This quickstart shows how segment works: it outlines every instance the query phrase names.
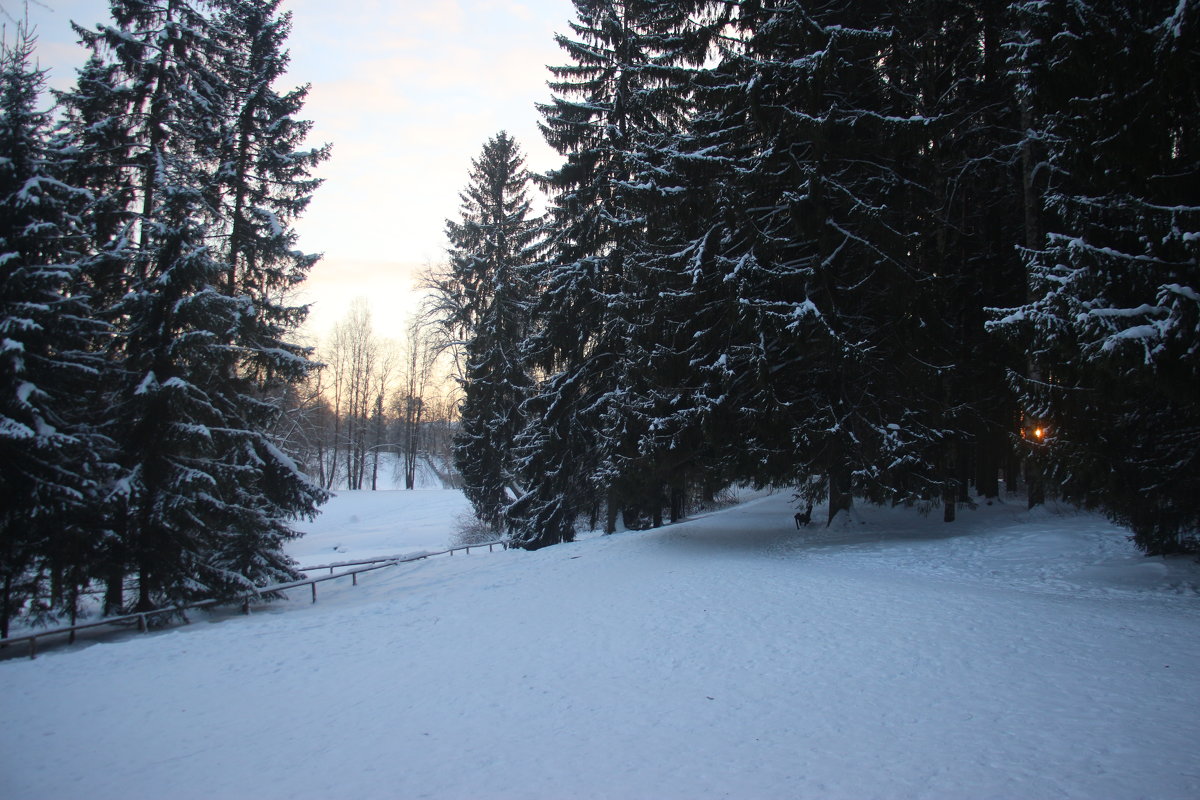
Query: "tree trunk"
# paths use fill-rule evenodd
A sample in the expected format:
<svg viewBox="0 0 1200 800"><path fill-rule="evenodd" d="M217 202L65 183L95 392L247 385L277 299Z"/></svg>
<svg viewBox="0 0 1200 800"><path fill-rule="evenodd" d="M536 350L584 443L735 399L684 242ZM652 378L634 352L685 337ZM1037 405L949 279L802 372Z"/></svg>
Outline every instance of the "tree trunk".
<svg viewBox="0 0 1200 800"><path fill-rule="evenodd" d="M154 610L151 594L151 582L147 579L148 571L144 565L139 568L138 577L138 600L134 609L141 612Z"/></svg>
<svg viewBox="0 0 1200 800"><path fill-rule="evenodd" d="M672 523L677 522L684 517L686 493L686 481L682 479L677 479L672 485L670 491L670 520Z"/></svg>
<svg viewBox="0 0 1200 800"><path fill-rule="evenodd" d="M1004 479L1008 494L1012 495L1017 493L1020 480L1020 460L1015 454L1011 453L1005 458L1004 465Z"/></svg>
<svg viewBox="0 0 1200 800"><path fill-rule="evenodd" d="M957 499L960 504L967 504L971 502L971 480L973 461L969 456L969 452L965 445L959 445L957 455Z"/></svg>
<svg viewBox="0 0 1200 800"><path fill-rule="evenodd" d="M423 404L421 399L415 396L409 398L409 406L406 436L405 479L406 489L411 490L415 488L415 474L417 465L420 442L420 426L423 413Z"/></svg>
<svg viewBox="0 0 1200 800"><path fill-rule="evenodd" d="M341 421L340 403L335 403L333 417L333 426L332 447L329 456L329 472L327 476L327 482L323 487L328 490L334 488L340 455Z"/></svg>
<svg viewBox="0 0 1200 800"><path fill-rule="evenodd" d="M956 507L958 496L958 489L956 477L956 467L957 445L951 440L946 446L944 466L942 472L942 502L944 511L943 518L944 522L953 522L956 518Z"/></svg>
<svg viewBox="0 0 1200 800"><path fill-rule="evenodd" d="M1025 461L1027 500L1029 509L1045 503L1045 488L1040 466L1034 459L1027 457Z"/></svg>
<svg viewBox="0 0 1200 800"><path fill-rule="evenodd" d="M356 488L354 484L354 454L355 436L352 415L347 415L346 428L347 436L345 460L346 464L347 480L347 489L352 490Z"/></svg>
<svg viewBox="0 0 1200 800"><path fill-rule="evenodd" d="M839 512L849 512L852 506L852 494L850 490L850 479L848 466L836 460L830 468L827 476L829 495L829 502L827 528Z"/></svg>
<svg viewBox="0 0 1200 800"><path fill-rule="evenodd" d="M0 633L0 639L8 637L10 621L10 617L12 586L12 577L10 573L6 571L4 578L2 598L0 597Z"/></svg>
<svg viewBox="0 0 1200 800"><path fill-rule="evenodd" d="M1022 169L1022 179L1025 244L1029 249L1039 249L1042 243L1040 224L1040 194L1036 185L1038 164L1033 144L1028 135L1033 125L1033 111L1024 106L1021 110L1021 123L1026 134L1020 146L1020 154Z"/></svg>
<svg viewBox="0 0 1200 800"><path fill-rule="evenodd" d="M62 603L64 590L63 572L63 568L57 557L54 557L50 566L50 576L51 580L50 593L50 605L55 608L60 607Z"/></svg>
<svg viewBox="0 0 1200 800"><path fill-rule="evenodd" d="M1028 132L1032 130L1034 123L1032 110L1026 105L1021 110L1021 121L1023 130L1027 132L1021 146L1021 158L1023 178L1023 194L1026 247L1033 251L1039 249L1043 243L1040 222L1040 194L1036 186L1038 162ZM1040 467L1026 455L1025 461L1028 507L1032 508L1045 502L1045 496ZM1027 371L1030 378L1036 380L1041 377L1038 369L1030 361ZM1034 300L1032 287L1027 282L1027 301Z"/></svg>
<svg viewBox="0 0 1200 800"><path fill-rule="evenodd" d="M70 597L70 624L72 628L78 623L79 598L80 591L79 588L79 581L73 579L73 585ZM76 640L76 630L71 630L69 637L69 643L74 644Z"/></svg>
<svg viewBox="0 0 1200 800"><path fill-rule="evenodd" d="M330 488L327 482L325 458L324 444L319 434L316 448L317 452L318 480L319 485L326 489Z"/></svg>
<svg viewBox="0 0 1200 800"><path fill-rule="evenodd" d="M383 432L383 396L381 392L377 397L375 407L375 430L374 445L372 449L372 458L373 456L371 487L372 491L377 490L377 481L379 462L380 450L382 446Z"/></svg>
<svg viewBox="0 0 1200 800"><path fill-rule="evenodd" d="M110 567L105 578L105 590L103 612L104 616L112 616L120 614L124 607L124 586L125 574L121 565L117 564Z"/></svg>
<svg viewBox="0 0 1200 800"><path fill-rule="evenodd" d="M998 434L990 425L985 425L978 435L975 462L975 482L977 494L990 499L999 497L999 475L1001 459L1001 449Z"/></svg>

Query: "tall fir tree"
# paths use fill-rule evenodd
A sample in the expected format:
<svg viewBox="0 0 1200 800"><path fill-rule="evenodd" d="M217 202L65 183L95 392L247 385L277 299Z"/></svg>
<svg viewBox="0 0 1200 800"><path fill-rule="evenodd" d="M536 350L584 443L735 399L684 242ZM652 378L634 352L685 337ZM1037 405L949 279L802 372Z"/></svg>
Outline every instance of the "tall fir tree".
<svg viewBox="0 0 1200 800"><path fill-rule="evenodd" d="M957 502L970 500L972 483L979 493L993 498L999 495L999 472L1011 447L1015 407L1005 385L1006 370L1020 366L1019 353L985 332L986 308L1022 300L1023 269L1012 243L1021 230L1020 192L1017 177L1019 126L1016 106L1004 80L1001 46L1007 28L1003 4L994 0L914 0L893 3L888 20L894 27L895 41L880 65L899 112L924 121L905 142L909 187L901 210L913 232L907 262L922 286L907 311L921 320L913 339L903 343L911 360L935 366L909 387L913 407L922 407L929 447L925 455L947 522L954 519Z"/></svg>
<svg viewBox="0 0 1200 800"><path fill-rule="evenodd" d="M122 288L108 312L120 328L111 356L114 372L107 429L120 446L121 474L112 487L114 540L109 605L116 605L121 570L137 573L139 609L147 609L200 596L224 596L295 576L281 543L294 536L289 520L313 513L326 494L304 477L270 437L280 387L303 378L311 367L306 351L288 343L286 336L303 318L303 309L286 306L285 292L301 280L315 259L296 252L290 222L304 207L315 184L308 175L325 151L297 151L307 125L291 119L302 103L303 91L279 97L271 87L287 60L280 47L288 26L273 3L171 3L161 6L113 0L113 24L78 32L95 54L68 103L79 120L95 116L112 137L81 140L79 158L85 161L89 147L102 148L101 163L113 163L113 153L126 157L99 175L111 186L126 187L123 206L95 219L113 223L115 234L97 225L95 246L108 265L119 264Z"/></svg>
<svg viewBox="0 0 1200 800"><path fill-rule="evenodd" d="M1200 66L1200 4L1193 0L1134 3L1110 0L1067 4L1019 3L1011 69L1029 121L1027 147L1045 178L1029 182L1038 228L1027 249L1030 301L1001 317L995 327L1025 344L1030 370L1015 380L1027 417L1031 449L1067 498L1103 510L1132 529L1136 544L1149 554L1200 550L1199 434L1200 336L1200 92L1194 77Z"/></svg>
<svg viewBox="0 0 1200 800"><path fill-rule="evenodd" d="M461 429L454 442L455 463L477 517L497 533L503 530L503 510L519 492L515 482L514 441L522 425L521 406L529 395L533 380L521 349L530 328L530 308L534 293L538 222L530 216L529 178L521 151L513 138L503 131L486 142L478 158L473 161L469 184L462 194L461 219L447 222L449 270L432 283L437 297L434 312L449 336L463 346Z"/></svg>
<svg viewBox="0 0 1200 800"><path fill-rule="evenodd" d="M917 333L919 318L896 313L918 297L918 279L908 258L915 236L903 213L913 176L905 146L926 126L889 87L879 67L897 40L885 4L781 4L742 4L722 62L703 79L697 93L698 111L688 147L679 154L680 167L705 200L696 203L705 221L677 250L687 282L679 287L678 302L694 308L695 327L687 351L699 378L696 403L728 473L762 483L801 482L810 501L828 497L830 516L849 507L853 495L890 500L902 474L927 473L928 426L905 392L924 368L901 350Z"/></svg>
<svg viewBox="0 0 1200 800"><path fill-rule="evenodd" d="M308 93L307 85L280 93L276 86L285 76L290 54L284 49L291 27L291 12L279 12L279 0L224 0L216 21L228 54L220 63L225 95L224 127L215 149L217 209L215 225L223 241L224 292L237 304L237 325L226 335L234 356L223 391L230 393L241 430L229 433L228 450L232 465L235 517L233 531L219 555L225 569L258 586L291 574L290 560L282 555L281 544L297 535L289 523L298 516L310 516L327 496L297 466L275 435L288 389L304 382L315 365L309 348L294 341L294 334L307 315L307 306L294 304L294 293L321 256L297 250L298 236L293 226L322 182L311 173L330 154L330 146L307 147L305 143L313 123L298 118Z"/></svg>
<svg viewBox="0 0 1200 800"><path fill-rule="evenodd" d="M110 332L99 348L101 373L96 394L100 402L89 403L89 420L100 430L110 424L109 391L119 378L122 348L117 304L131 289L134 275L129 266L129 244L134 228L137 174L130 167L138 144L129 129L135 123L131 115L122 112L130 100L131 87L122 80L119 64L107 62L94 51L79 71L73 91L55 91L60 117L55 133L56 146L63 155L63 170L70 184L88 188L80 219L88 242L80 268L96 316L111 325ZM119 614L125 609L125 593L130 557L119 493L111 491L120 485L110 482L91 511L91 526L100 543L92 557L92 571L106 586L103 608L105 614ZM115 464L117 457L116 441L110 440L107 458Z"/></svg>
<svg viewBox="0 0 1200 800"><path fill-rule="evenodd" d="M673 231L658 245L656 309L666 335L659 344L682 379L667 417L655 423L708 462L700 471L763 483L797 482L809 501L829 497L831 514L846 507L855 494L875 501L943 500L948 520L972 480L994 496L1011 410L1004 401L1003 370L977 363L982 348L999 360L1012 357L984 334L984 307L1012 297L1020 272L1016 258L1003 256L1017 207L1010 195L1014 133L997 66L1003 12L998 3L896 2L867 4L740 4L718 65L697 76L694 117L688 131L665 148L665 169L672 177Z"/></svg>
<svg viewBox="0 0 1200 800"><path fill-rule="evenodd" d="M619 306L646 287L637 286L633 261L645 238L647 218L639 190L645 170L637 157L647 140L680 127L684 109L673 68L703 59L703 40L694 34L690 12L703 4L662 0L577 0L572 37L557 37L572 63L552 68L554 99L541 107L545 140L566 158L562 167L543 176L543 186L551 193L547 266L538 314L539 327L530 338L529 358L547 377L527 405L527 425L519 437L524 490L507 511L514 540L530 548L573 539L577 515L597 510L603 498L611 509L625 502L619 491L623 471L620 460L628 442L621 425L621 376L629 370L622 359L628 334Z"/></svg>
<svg viewBox="0 0 1200 800"><path fill-rule="evenodd" d="M101 329L94 321L80 271L83 239L78 213L84 204L84 193L64 183L62 155L49 145L49 115L38 109L45 76L32 63L35 39L24 24L19 24L13 41L0 41L0 582L0 637L7 635L14 614L74 613L80 591L87 585L91 551L98 543L83 526L84 509L95 503L100 476L100 441L86 423L85 402L99 375L98 364L92 352Z"/></svg>

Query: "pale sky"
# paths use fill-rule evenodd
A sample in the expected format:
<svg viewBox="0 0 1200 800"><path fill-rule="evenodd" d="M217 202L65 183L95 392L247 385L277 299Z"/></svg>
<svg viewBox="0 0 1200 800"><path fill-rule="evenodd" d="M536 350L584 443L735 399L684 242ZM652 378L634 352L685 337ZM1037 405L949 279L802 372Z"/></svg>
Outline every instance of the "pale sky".
<svg viewBox="0 0 1200 800"><path fill-rule="evenodd" d="M331 142L333 155L316 173L326 180L298 227L301 250L325 254L305 287L311 305L310 332L322 337L343 317L355 297L367 297L377 333L398 339L415 304L412 276L425 265L444 258L444 220L459 217L459 194L466 185L471 162L489 137L505 129L520 143L530 168L539 172L556 166L559 158L541 140L534 103L549 100L547 64L566 63L553 33L566 30L574 9L570 0L283 0L293 15L290 80L281 90L307 83L312 87L302 117L314 121L313 143ZM39 37L38 58L55 88L69 87L86 55L69 27L71 19L88 27L109 19L107 0L31 0L28 13ZM21 2L0 0L0 7L9 15L20 15Z"/></svg>

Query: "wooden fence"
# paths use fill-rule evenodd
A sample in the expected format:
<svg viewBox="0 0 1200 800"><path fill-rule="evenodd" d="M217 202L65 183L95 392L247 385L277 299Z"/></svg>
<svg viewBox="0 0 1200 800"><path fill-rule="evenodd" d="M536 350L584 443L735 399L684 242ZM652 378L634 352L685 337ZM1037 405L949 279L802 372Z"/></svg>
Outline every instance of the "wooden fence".
<svg viewBox="0 0 1200 800"><path fill-rule="evenodd" d="M445 550L405 555L389 556L305 567L300 570L306 577L300 580L266 586L225 598L203 600L171 607L110 617L63 627L37 631L0 640L0 649L22 642L29 642L29 658L37 658L38 639L66 634L73 643L78 631L110 625L136 625L139 631L149 631L150 620L157 616L169 617L190 610L241 602L243 613L248 613L251 601L264 595L307 586L311 587L311 602L317 602L317 584L350 576L355 586L359 574L395 566L445 554L453 555L456 551L465 551L468 555L471 549L487 548L491 552L496 545L508 549L505 541L492 541L449 548ZM306 573L328 569L329 574L311 578ZM357 567L357 568L335 573L336 568Z"/></svg>

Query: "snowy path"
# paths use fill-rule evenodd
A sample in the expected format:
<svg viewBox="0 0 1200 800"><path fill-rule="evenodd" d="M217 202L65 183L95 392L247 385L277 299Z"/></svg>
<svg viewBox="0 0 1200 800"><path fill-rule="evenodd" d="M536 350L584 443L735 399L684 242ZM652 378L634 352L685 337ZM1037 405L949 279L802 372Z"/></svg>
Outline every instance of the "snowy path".
<svg viewBox="0 0 1200 800"><path fill-rule="evenodd" d="M1118 532L1096 517L994 507L966 513L954 536L938 521L871 509L848 524L794 531L785 497L778 495L660 531L601 537L532 553L512 552L421 562L325 595L317 606L285 605L244 618L0 665L0 798L282 797L471 798L1196 798L1200 793L1195 743L1200 732L1200 610L1195 563L1138 559Z"/></svg>

